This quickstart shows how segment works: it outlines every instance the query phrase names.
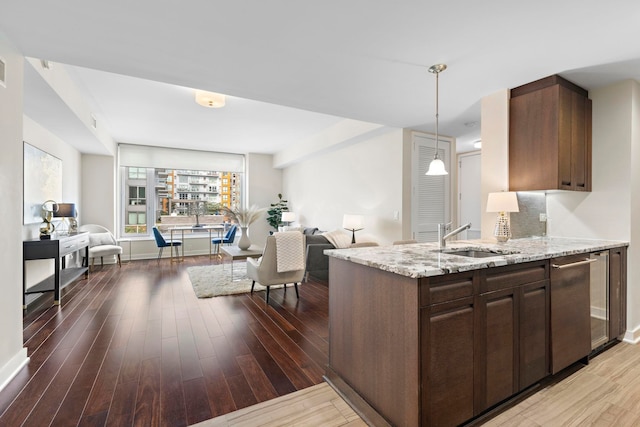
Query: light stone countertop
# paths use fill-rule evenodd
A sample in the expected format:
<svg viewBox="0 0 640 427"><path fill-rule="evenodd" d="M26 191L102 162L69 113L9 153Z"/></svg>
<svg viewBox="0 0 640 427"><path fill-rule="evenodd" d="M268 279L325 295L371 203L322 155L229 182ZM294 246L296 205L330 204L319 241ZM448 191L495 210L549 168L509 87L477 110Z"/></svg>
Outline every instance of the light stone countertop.
<svg viewBox="0 0 640 427"><path fill-rule="evenodd" d="M498 243L493 240L460 240L448 241L446 248L439 249L437 243L426 243L325 250L324 253L332 257L376 268L412 278L419 278L527 262L569 255L594 252L629 245L624 241L594 240L573 238L533 237L532 238L512 239L505 243ZM449 254L448 251L469 250L475 249L496 252L495 256L484 258L478 258Z"/></svg>

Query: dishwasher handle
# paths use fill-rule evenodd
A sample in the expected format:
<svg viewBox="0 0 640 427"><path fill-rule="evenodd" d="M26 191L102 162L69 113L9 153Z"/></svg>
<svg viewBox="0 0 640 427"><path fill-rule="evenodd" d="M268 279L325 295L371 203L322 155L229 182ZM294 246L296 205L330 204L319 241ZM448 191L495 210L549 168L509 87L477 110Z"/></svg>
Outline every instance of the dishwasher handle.
<svg viewBox="0 0 640 427"><path fill-rule="evenodd" d="M560 264L551 264L552 268L559 269L569 268L592 263L598 261L598 259L592 258L588 258L581 261L573 262L573 263L558 265Z"/></svg>

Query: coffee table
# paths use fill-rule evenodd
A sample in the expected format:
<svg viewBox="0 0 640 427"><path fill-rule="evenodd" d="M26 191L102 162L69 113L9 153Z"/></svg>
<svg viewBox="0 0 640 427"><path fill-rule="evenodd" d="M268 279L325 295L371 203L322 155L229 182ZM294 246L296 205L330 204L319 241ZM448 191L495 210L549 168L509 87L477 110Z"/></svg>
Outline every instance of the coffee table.
<svg viewBox="0 0 640 427"><path fill-rule="evenodd" d="M262 256L263 250L261 247L252 245L246 250L242 250L237 246L221 246L220 248L222 252L231 258L231 276L233 279L233 262L236 260L240 260L250 258L258 258Z"/></svg>

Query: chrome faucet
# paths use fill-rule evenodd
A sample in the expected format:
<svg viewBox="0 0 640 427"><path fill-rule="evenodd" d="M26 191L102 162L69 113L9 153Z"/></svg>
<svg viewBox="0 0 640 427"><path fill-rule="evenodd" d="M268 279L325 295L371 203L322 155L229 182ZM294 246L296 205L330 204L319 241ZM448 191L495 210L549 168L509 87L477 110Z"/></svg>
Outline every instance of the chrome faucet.
<svg viewBox="0 0 640 427"><path fill-rule="evenodd" d="M439 247L446 247L446 240L449 238L454 236L471 227L471 223L468 223L452 231L447 234L445 234L451 227L452 223L451 222L447 224L438 224L438 233Z"/></svg>

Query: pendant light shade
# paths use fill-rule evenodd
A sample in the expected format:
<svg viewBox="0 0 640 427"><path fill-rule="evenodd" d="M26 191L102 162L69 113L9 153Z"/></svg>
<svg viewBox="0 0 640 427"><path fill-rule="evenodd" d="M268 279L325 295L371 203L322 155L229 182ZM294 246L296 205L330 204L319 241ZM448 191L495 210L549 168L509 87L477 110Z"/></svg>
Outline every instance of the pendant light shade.
<svg viewBox="0 0 640 427"><path fill-rule="evenodd" d="M435 158L430 162L428 170L425 175L434 176L442 175L446 175L448 174L446 170L444 162L440 159L439 158Z"/></svg>
<svg viewBox="0 0 640 427"><path fill-rule="evenodd" d="M436 141L434 158L431 162L425 175L432 176L448 175L444 162L438 157L439 137L439 74L448 67L444 64L437 64L430 67L428 71L436 75L436 95L435 99L436 111L436 130L435 137Z"/></svg>

